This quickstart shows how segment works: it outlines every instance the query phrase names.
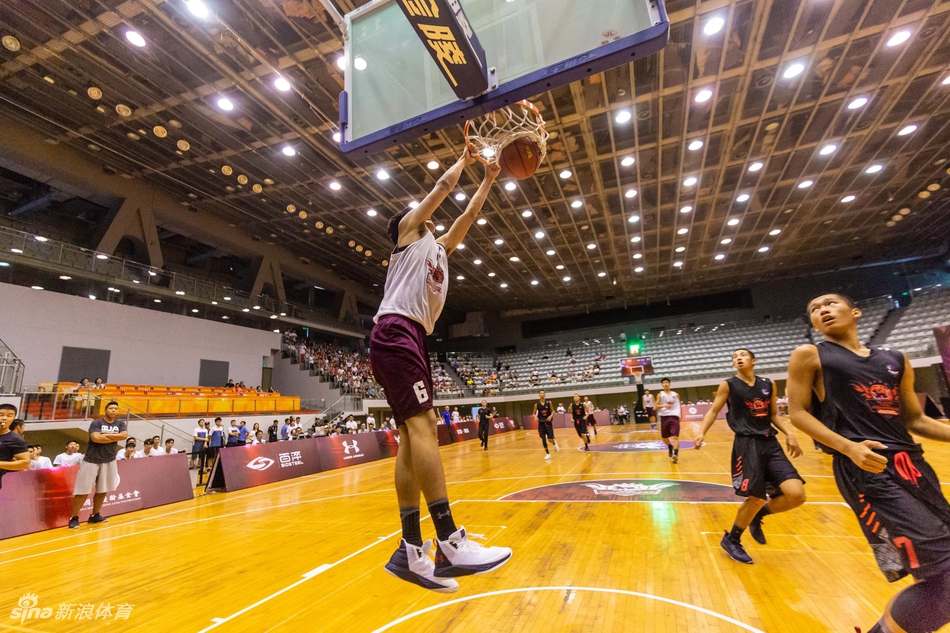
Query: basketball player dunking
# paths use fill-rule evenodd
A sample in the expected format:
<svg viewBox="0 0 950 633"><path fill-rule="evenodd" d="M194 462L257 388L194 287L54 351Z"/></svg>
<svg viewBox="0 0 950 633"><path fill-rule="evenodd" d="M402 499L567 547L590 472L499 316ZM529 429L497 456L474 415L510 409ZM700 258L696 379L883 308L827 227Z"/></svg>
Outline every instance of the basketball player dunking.
<svg viewBox="0 0 950 633"><path fill-rule="evenodd" d="M794 458L803 455L793 431L778 415L775 384L772 380L754 375L755 360L754 352L740 348L732 353L732 364L738 374L719 384L712 407L705 414L699 435L694 438L695 448L701 449L705 435L713 425L723 406L728 402L727 423L735 434L732 456L732 477L736 494L746 498L739 509L732 529L724 535L720 545L734 561L750 564L754 562L741 545L741 534L748 528L754 540L761 544L767 544L761 525L764 516L793 509L803 504L805 500L803 480L789 460L776 439L773 426L785 433L788 451Z"/></svg>
<svg viewBox="0 0 950 633"><path fill-rule="evenodd" d="M671 390L671 382L669 378L663 378L661 382L662 390L658 397L658 408L660 412L660 421L661 439L667 445L670 459L674 464L678 462L681 404L680 398L676 392Z"/></svg>
<svg viewBox="0 0 950 633"><path fill-rule="evenodd" d="M590 438L587 423L587 416L585 407L578 394L574 394L573 401L570 406L572 419L576 432L585 442L584 450L589 451Z"/></svg>
<svg viewBox="0 0 950 633"><path fill-rule="evenodd" d="M594 435L597 436L596 422L594 415L595 405L586 395L583 399L583 403L586 415L587 426L594 431Z"/></svg>
<svg viewBox="0 0 950 633"><path fill-rule="evenodd" d="M889 603L881 620L870 629L871 633L930 633L950 622L950 506L942 493L940 482L909 432L932 440L950 442L950 428L924 415L914 390L914 372L904 354L884 348L869 349L859 341L856 319L862 315L849 298L838 294L824 294L808 302L808 311L813 327L824 335L826 341L797 348L790 358L788 386L789 410L793 424L833 452L833 470L838 489L859 519L859 524L876 556L880 568L891 582L911 573L917 582L897 594Z"/></svg>
<svg viewBox="0 0 950 633"><path fill-rule="evenodd" d="M554 446L556 453L559 449L554 435L552 415L553 408L551 403L546 400L546 393L542 389L539 393L539 401L535 403L533 415L537 418L538 424L538 430L546 455L545 459L550 461L551 457L548 447L547 439L550 439Z"/></svg>
<svg viewBox="0 0 950 633"><path fill-rule="evenodd" d="M436 415L432 408L433 390L426 339L442 311L448 286L447 258L464 238L478 214L500 169L495 165L486 166L484 179L467 208L444 236L436 239L430 217L456 185L464 169L476 161L468 150L439 180L431 192L416 208L400 212L390 220L388 230L395 247L390 259L384 294L370 339L370 360L375 377L384 388L397 425L402 426L395 470L395 483L402 525L402 541L385 568L396 577L434 591L453 592L459 589L455 577L489 572L507 561L513 552L508 547L484 547L470 540L464 528L456 528L450 507L438 445ZM437 534L434 564L428 555L434 544L422 541L420 526L420 492L425 497Z"/></svg>

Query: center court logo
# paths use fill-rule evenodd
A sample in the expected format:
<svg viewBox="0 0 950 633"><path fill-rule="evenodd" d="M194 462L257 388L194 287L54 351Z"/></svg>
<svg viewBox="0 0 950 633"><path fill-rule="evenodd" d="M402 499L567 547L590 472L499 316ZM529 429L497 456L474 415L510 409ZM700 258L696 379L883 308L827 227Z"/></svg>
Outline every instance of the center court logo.
<svg viewBox="0 0 950 633"><path fill-rule="evenodd" d="M741 501L731 486L690 480L638 479L615 479L613 480L585 480L542 486L519 491L503 497L502 501L532 501L609 502L667 502L708 503L737 502Z"/></svg>
<svg viewBox="0 0 950 633"><path fill-rule="evenodd" d="M264 457L258 457L253 460L247 464L247 468L258 471L263 471L268 469L275 463L274 460Z"/></svg>
<svg viewBox="0 0 950 633"><path fill-rule="evenodd" d="M655 452L668 451L667 446L661 441L653 440L651 441L629 442L613 442L590 445L590 452ZM681 449L686 449L691 448L695 445L689 441L681 441L680 445ZM578 450L583 450L583 447L579 447Z"/></svg>
<svg viewBox="0 0 950 633"><path fill-rule="evenodd" d="M582 484L594 491L594 495L611 495L625 497L630 497L644 495L659 495L664 489L679 485L674 483L644 484L638 483L621 483L608 485L596 483Z"/></svg>

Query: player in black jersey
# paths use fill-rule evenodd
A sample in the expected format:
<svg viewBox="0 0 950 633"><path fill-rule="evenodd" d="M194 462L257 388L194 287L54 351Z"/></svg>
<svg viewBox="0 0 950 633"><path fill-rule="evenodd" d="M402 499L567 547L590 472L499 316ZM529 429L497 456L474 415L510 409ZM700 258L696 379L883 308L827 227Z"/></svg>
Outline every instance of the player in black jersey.
<svg viewBox="0 0 950 633"><path fill-rule="evenodd" d="M701 449L705 435L713 425L723 406L728 402L727 423L735 434L732 456L732 478L736 494L746 498L739 509L732 529L724 535L720 545L733 560L750 564L754 562L741 545L741 534L748 528L751 535L760 544L767 543L761 525L764 516L793 509L803 504L805 500L803 480L785 454L775 436L774 426L785 433L788 451L795 458L802 454L793 429L778 416L775 385L772 380L754 375L755 358L753 351L741 348L732 353L732 364L738 374L722 382L719 386L712 406L704 417L700 433L694 438L695 448Z"/></svg>
<svg viewBox="0 0 950 633"><path fill-rule="evenodd" d="M578 436L585 440L584 450L589 451L590 438L588 430L586 409L578 394L574 394L570 409L573 423Z"/></svg>
<svg viewBox="0 0 950 633"><path fill-rule="evenodd" d="M546 393L543 389L539 393L539 401L535 403L533 415L537 418L538 424L538 430L546 455L545 460L551 459L550 454L547 441L549 437L554 446L556 452L559 450L554 434L552 417L553 413L553 407L551 403L546 400Z"/></svg>
<svg viewBox="0 0 950 633"><path fill-rule="evenodd" d="M871 633L930 633L950 622L950 506L942 493L939 480L909 432L932 440L950 442L950 428L924 415L914 390L914 372L904 354L884 348L869 349L859 341L856 319L862 315L849 298L838 294L824 294L808 302L808 312L813 327L827 339L819 344L799 346L790 357L788 386L789 410L793 424L832 452L834 475L839 490L857 516L882 571L891 582L911 573L917 582L897 594L889 603L881 620L871 629ZM820 404L821 418L814 417L813 396Z"/></svg>

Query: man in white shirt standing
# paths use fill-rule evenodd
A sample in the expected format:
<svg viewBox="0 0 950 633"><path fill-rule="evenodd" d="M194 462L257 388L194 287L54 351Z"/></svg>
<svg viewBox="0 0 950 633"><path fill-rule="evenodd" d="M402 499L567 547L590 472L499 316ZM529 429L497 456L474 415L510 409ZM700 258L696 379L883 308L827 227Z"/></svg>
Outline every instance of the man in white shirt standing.
<svg viewBox="0 0 950 633"><path fill-rule="evenodd" d="M376 421L372 414L368 414L366 420L367 426L370 431L376 431Z"/></svg>
<svg viewBox="0 0 950 633"><path fill-rule="evenodd" d="M358 429L358 424L352 415L349 415L345 423L346 427L350 433L355 433Z"/></svg>
<svg viewBox="0 0 950 633"><path fill-rule="evenodd" d="M658 398L658 408L660 412L660 421L661 437L668 448L670 458L674 464L678 463L679 442L681 407L680 399L677 393L671 390L671 383L669 378L662 378L661 383L663 389Z"/></svg>
<svg viewBox="0 0 950 633"><path fill-rule="evenodd" d="M68 442L63 453L61 453L54 458L53 463L54 467L59 467L77 465L81 462L83 455L79 452L80 446L78 442L73 440Z"/></svg>
<svg viewBox="0 0 950 633"><path fill-rule="evenodd" d="M48 458L41 456L41 446L28 446L31 460L30 469L50 469L54 467Z"/></svg>

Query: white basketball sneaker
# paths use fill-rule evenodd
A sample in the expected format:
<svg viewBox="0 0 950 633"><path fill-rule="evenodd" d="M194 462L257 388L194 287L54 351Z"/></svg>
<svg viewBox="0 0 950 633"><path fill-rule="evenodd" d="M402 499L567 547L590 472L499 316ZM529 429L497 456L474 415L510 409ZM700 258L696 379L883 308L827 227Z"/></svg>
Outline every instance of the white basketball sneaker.
<svg viewBox="0 0 950 633"><path fill-rule="evenodd" d="M469 536L481 538L482 535L468 535L462 526L445 541L436 540L435 573L435 578L448 578L487 573L499 567L509 560L512 555L511 547L486 547L469 540Z"/></svg>
<svg viewBox="0 0 950 633"><path fill-rule="evenodd" d="M551 460L552 458L550 454L549 453L545 455L545 460Z"/></svg>
<svg viewBox="0 0 950 633"><path fill-rule="evenodd" d="M386 571L396 577L424 588L438 592L448 593L457 591L459 587L458 583L452 578L441 578L435 577L435 565L429 555L433 545L432 541L426 541L421 548L401 540L400 545L385 566Z"/></svg>

